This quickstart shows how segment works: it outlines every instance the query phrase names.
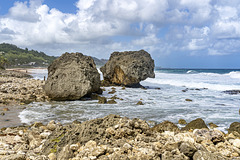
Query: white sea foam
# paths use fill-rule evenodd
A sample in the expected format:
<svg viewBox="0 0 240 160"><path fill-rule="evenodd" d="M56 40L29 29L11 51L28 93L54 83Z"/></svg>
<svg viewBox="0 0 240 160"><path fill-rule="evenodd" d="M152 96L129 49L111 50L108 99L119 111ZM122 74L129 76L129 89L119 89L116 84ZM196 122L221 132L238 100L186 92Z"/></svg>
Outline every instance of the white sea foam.
<svg viewBox="0 0 240 160"><path fill-rule="evenodd" d="M189 70L185 73L190 74L192 74L197 73L197 72L193 70Z"/></svg>
<svg viewBox="0 0 240 160"><path fill-rule="evenodd" d="M81 101L59 102L42 102L30 104L30 107L21 112L19 116L22 122L27 123L32 123L36 121L46 122L53 120L63 123L68 123L74 120L82 121L95 118L103 117L109 114L116 114L132 118L139 118L159 122L167 120L177 123L178 119L183 118L188 122L200 117L204 119L206 123L212 122L220 126L219 129L223 130L228 127L233 122L238 120L239 115L239 103L240 95L229 95L221 92L225 90L236 89L240 89L240 83L238 78L239 72L232 72L224 74L212 73L175 74L171 73L164 73L157 71L155 79L149 78L140 83L151 88L157 87L161 88L160 90L154 89L149 89L145 90L137 88L127 88L123 91L121 87L116 87L116 96L124 99L122 100L117 99L117 104L98 104L97 101ZM108 93L112 87L105 87L106 91L101 95L109 98L114 95ZM135 105L140 99L145 105ZM209 88L202 90L194 90L194 88ZM194 100L191 102L185 102L186 98ZM186 88L190 88L185 92L181 91Z"/></svg>
<svg viewBox="0 0 240 160"><path fill-rule="evenodd" d="M208 73L188 74L179 74L161 73L157 72L156 75L155 79L148 78L145 82L156 84L162 85L162 84L175 86L179 87L196 88L207 88L211 90L221 91L230 90L240 89L240 85L239 80L231 77L234 76L236 77L240 75L239 73L236 73L222 74L212 73Z"/></svg>
<svg viewBox="0 0 240 160"><path fill-rule="evenodd" d="M234 71L227 74L228 75L232 78L240 79L240 72L238 71Z"/></svg>

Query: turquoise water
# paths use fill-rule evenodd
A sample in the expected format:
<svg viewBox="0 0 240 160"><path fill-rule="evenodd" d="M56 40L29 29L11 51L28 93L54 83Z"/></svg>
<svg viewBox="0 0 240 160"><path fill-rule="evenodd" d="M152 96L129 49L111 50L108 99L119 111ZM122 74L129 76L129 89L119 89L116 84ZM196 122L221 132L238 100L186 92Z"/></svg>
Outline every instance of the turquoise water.
<svg viewBox="0 0 240 160"><path fill-rule="evenodd" d="M117 100L117 104L97 104L97 100L85 101L43 102L30 104L28 108L21 112L19 117L23 123L31 123L36 121L47 122L51 120L55 120L64 123L68 123L74 120L82 121L105 116L109 114L118 114L122 116L126 116L132 118L140 118L149 121L153 121L159 123L165 120L169 120L175 123L181 118L185 119L188 122L197 118L203 118L207 124L208 123L212 122L217 124L221 130L226 131L226 130L232 122L239 121L240 98L240 94L236 95L230 95L222 92L224 91L236 89L240 90L240 70L217 70L187 69L161 69L155 71L156 77L153 79L149 78L141 82L142 85L147 87L147 90L139 89L127 88L123 91L121 87L117 87L115 95L124 100ZM103 96L111 98L113 96L107 92L111 91L111 87L106 87ZM141 106L135 105L140 100L145 104ZM44 71L47 75L47 70L39 72L42 77ZM38 77L40 77L38 73L32 75ZM184 101L191 98L192 102ZM155 88L161 88L160 90Z"/></svg>

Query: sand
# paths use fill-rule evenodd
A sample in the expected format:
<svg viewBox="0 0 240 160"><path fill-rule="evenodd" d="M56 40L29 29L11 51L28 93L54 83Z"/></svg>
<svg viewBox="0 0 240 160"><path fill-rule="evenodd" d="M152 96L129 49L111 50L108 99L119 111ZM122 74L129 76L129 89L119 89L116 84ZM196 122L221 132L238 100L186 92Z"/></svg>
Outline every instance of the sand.
<svg viewBox="0 0 240 160"><path fill-rule="evenodd" d="M23 106L0 106L0 114L1 112L0 119L0 128L9 127L14 127L18 126L23 125L23 122L22 124L19 117L18 117L20 112L24 109L26 108ZM8 111L4 111L5 108L7 108L10 110ZM3 112L6 115L2 115Z"/></svg>

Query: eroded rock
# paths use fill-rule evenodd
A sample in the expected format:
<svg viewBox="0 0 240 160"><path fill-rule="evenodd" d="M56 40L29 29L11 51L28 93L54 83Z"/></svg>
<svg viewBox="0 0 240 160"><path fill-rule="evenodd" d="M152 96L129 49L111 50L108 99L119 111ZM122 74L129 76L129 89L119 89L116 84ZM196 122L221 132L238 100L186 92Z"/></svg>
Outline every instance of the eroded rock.
<svg viewBox="0 0 240 160"><path fill-rule="evenodd" d="M116 52L112 53L110 58L108 62L102 67L99 69L102 71L104 79L105 84L110 85L108 84L121 85L133 87L138 87L140 86L139 82L146 79L147 77L153 78L155 77L154 70L154 61L151 57L150 54L143 50L139 51L118 52Z"/></svg>
<svg viewBox="0 0 240 160"><path fill-rule="evenodd" d="M100 75L97 70L94 61L90 56L86 56L80 53L65 53L60 57L53 62L48 68L48 78L44 88L46 93L51 99L56 100L77 100L84 96L89 95L100 91Z"/></svg>

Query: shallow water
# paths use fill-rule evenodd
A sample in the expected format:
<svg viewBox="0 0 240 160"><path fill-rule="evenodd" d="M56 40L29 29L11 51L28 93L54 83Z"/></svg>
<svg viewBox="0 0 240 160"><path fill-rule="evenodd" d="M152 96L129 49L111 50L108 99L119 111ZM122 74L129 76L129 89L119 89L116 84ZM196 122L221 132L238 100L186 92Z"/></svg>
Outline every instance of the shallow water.
<svg viewBox="0 0 240 160"><path fill-rule="evenodd" d="M116 100L118 104L98 104L97 100L83 101L48 102L42 102L30 104L29 107L20 113L19 117L23 123L32 123L36 121L47 122L51 120L55 120L64 123L68 123L74 120L82 121L105 116L109 114L116 114L132 118L140 118L149 121L154 121L158 123L167 120L171 121L175 123L181 118L185 119L188 122L197 118L201 118L205 120L206 123L212 122L219 125L219 129L226 131L226 129L233 121L239 121L239 105L240 95L229 95L222 92L222 91L230 89L240 89L240 72L231 70L219 73L213 72L200 72L197 70L187 70L183 72L159 70L154 72L156 73L156 79L148 79L140 83L144 86L146 86L150 89L144 90L145 89L127 88L124 90L120 87L116 87L116 94L108 94L112 87L106 87L103 96L111 98L114 95L124 100ZM135 105L140 99L145 105ZM192 102L184 101L191 98ZM182 92L187 88L190 88L186 92ZM35 73L35 77L39 76ZM162 89L154 89L158 87Z"/></svg>

